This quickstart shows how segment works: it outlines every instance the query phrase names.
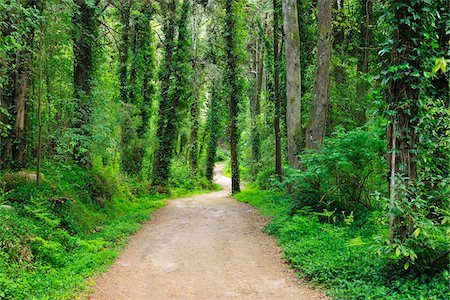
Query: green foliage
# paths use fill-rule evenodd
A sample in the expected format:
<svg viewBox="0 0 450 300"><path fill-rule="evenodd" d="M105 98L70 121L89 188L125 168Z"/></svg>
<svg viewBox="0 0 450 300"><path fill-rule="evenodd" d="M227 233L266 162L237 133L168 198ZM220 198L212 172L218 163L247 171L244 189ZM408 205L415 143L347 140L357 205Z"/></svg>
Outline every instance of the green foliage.
<svg viewBox="0 0 450 300"><path fill-rule="evenodd" d="M258 178L259 185L264 188L275 187L289 193L293 198L294 204L292 208L293 213L307 206L319 213L323 213L325 208L329 211L344 211L348 214L352 211L358 212L383 207L383 203L376 202L372 195L376 190L380 190L386 186L384 182L386 172L383 160L384 144L376 134L367 130L359 129L351 131L337 130L332 137L325 139L323 147L318 151L307 151L300 156L303 170L285 169L285 178L281 184L272 176L272 172L262 172ZM336 218L341 219L341 215L337 214Z"/></svg>
<svg viewBox="0 0 450 300"><path fill-rule="evenodd" d="M117 176L114 169L105 169L87 171L75 166L48 163L43 166L44 179L40 187L36 187L36 183L21 175L8 173L1 176L0 220L0 299L48 298L69 299L86 286L86 278L102 270L117 257L119 251L125 244L127 236L139 229L140 223L148 219L151 213L165 204L164 195L152 195L144 188L148 183L137 184L134 179ZM174 196L181 196L198 192L212 187L209 183L195 178L189 178L187 166L182 171L174 168L174 178L181 178L176 182L172 182Z"/></svg>
<svg viewBox="0 0 450 300"><path fill-rule="evenodd" d="M312 214L306 207L294 215L290 215L292 200L286 194L269 191L246 190L234 196L240 201L245 202L257 207L262 214L271 217L270 223L265 227L265 231L276 236L279 244L283 250L285 258L299 271L298 275L321 285L328 289L333 299L446 299L450 294L450 289L448 285L449 275L448 271L443 271L427 274L418 274L413 273L405 274L391 269L375 251L377 247L373 237L385 229L379 222L379 213L368 213L363 220L344 223L340 225L324 224L320 222L317 214Z"/></svg>

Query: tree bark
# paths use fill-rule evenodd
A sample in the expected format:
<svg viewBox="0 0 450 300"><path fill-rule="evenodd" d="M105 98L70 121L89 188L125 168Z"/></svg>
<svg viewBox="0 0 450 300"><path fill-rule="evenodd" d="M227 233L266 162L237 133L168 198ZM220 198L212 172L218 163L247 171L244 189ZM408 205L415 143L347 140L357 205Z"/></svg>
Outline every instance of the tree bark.
<svg viewBox="0 0 450 300"><path fill-rule="evenodd" d="M273 34L273 44L274 66L274 91L273 93L275 106L274 119L275 152L275 172L278 178L282 181L282 158L281 141L280 118L281 110L280 87L280 80L279 75L280 71L280 67L279 34L280 25L279 14L279 8L280 10L279 0L273 0L274 19Z"/></svg>
<svg viewBox="0 0 450 300"><path fill-rule="evenodd" d="M198 20L197 16L193 18L192 45L194 56L192 63L193 74L192 79L192 93L191 114L191 118L192 122L189 143L189 161L190 171L192 175L196 175L198 166L198 138L199 116L199 95L201 68L200 70L198 59L199 61L198 47L199 27Z"/></svg>
<svg viewBox="0 0 450 300"><path fill-rule="evenodd" d="M255 83L254 94L249 97L250 101L251 130L251 143L252 151L251 168L252 176L255 177L257 173L257 165L260 159L260 137L259 118L261 107L261 98L263 78L264 64L264 49L260 47L258 41L255 42L254 57Z"/></svg>
<svg viewBox="0 0 450 300"><path fill-rule="evenodd" d="M94 69L94 48L95 48L98 26L98 18L97 7L100 0L96 0L94 5L87 4L85 0L74 0L77 7L73 15L72 20L75 29L73 35L74 69L73 77L74 89L75 113L72 124L73 128L77 129L77 133L80 137L75 147L73 155L77 164L83 167L89 167L91 164L89 152L90 138L90 133L86 126L89 123L91 115L91 105L90 101L91 93L91 81Z"/></svg>
<svg viewBox="0 0 450 300"><path fill-rule="evenodd" d="M388 162L389 169L391 174L397 174L404 182L406 186L412 185L415 181L417 177L416 156L416 134L418 107L419 90L417 87L419 84L419 80L414 74L410 73L390 80L389 88L388 92L390 109L396 113L391 119L386 133L388 138L387 155L392 157ZM415 40L420 39L419 31L403 21L412 15L409 9L413 11L422 12L422 5L420 2L410 7L406 4L410 2L405 0L403 7L400 2L395 4L394 8L395 28L393 36L394 44L392 52L390 64L395 66L404 64L408 64L413 69L419 69L420 63L417 56L413 55L415 47ZM402 240L411 229L407 221L403 220L401 215L399 216L390 216L390 234L391 242L395 238ZM401 207L404 203L405 199L409 199L412 195L405 195L405 197L401 197L401 191L398 191L396 182L391 179L389 183L391 196L390 210L397 205ZM398 53L397 49L406 49Z"/></svg>
<svg viewBox="0 0 450 300"><path fill-rule="evenodd" d="M211 101L208 116L208 132L209 134L208 145L206 153L206 163L205 174L208 181L212 182L213 178L214 164L215 164L217 148L218 136L220 123L219 120L219 99L218 84L217 79L214 79L212 89L211 97Z"/></svg>
<svg viewBox="0 0 450 300"><path fill-rule="evenodd" d="M369 68L369 58L370 36L370 32L369 27L371 23L372 9L372 0L362 0L360 4L361 6L360 36L359 40L358 59L358 63L357 70L364 76L368 74ZM367 92L369 88L369 85L365 78L361 78L357 84L357 95L359 103L359 108L356 115L356 122L358 126L363 126L366 121L366 104L365 97L367 96Z"/></svg>
<svg viewBox="0 0 450 300"><path fill-rule="evenodd" d="M316 71L314 79L313 96L311 107L309 125L306 131L306 135L305 140L307 149L319 149L322 145L325 132L325 128L328 117L330 103L329 100L330 76L331 43L332 37L332 0L319 0L317 5L318 15L318 35L317 48Z"/></svg>
<svg viewBox="0 0 450 300"><path fill-rule="evenodd" d="M236 38L237 30L239 30L236 25L237 22L236 17L236 5L238 0L226 0L225 4L226 12L225 27L228 32L225 36L226 44L226 57L227 77L229 92L228 90L229 104L229 127L228 129L230 145L231 166L232 178L232 193L236 193L240 191L239 157L238 156L238 132L237 123L239 96L240 89L238 86L238 77L239 68L237 43Z"/></svg>
<svg viewBox="0 0 450 300"><path fill-rule="evenodd" d="M129 55L128 55L130 28L131 1L132 0L122 0L122 6L120 11L121 15L122 28L120 45L119 50L120 76L120 95L121 99L124 103L128 103L127 95L128 97L127 89L128 91L128 65Z"/></svg>
<svg viewBox="0 0 450 300"><path fill-rule="evenodd" d="M288 163L291 168L299 168L299 160L297 154L300 149L301 135L301 88L300 43L300 38L298 22L297 4L297 0L283 0L284 31L285 45L286 69L286 119L288 146Z"/></svg>
<svg viewBox="0 0 450 300"><path fill-rule="evenodd" d="M167 126L172 127L171 122L176 120L169 119L166 115L169 110L174 110L175 108L171 104L169 92L170 86L171 76L173 72L172 62L173 58L176 20L176 14L177 0L169 0L169 4L164 1L165 6L163 11L166 11L163 30L165 34L164 45L165 49L164 56L164 71L161 77L161 96L159 106L159 114L157 128L157 136L158 144L156 147L154 155L153 174L153 185L165 186L168 178L169 164L174 151L173 147L175 135L170 137L167 136Z"/></svg>

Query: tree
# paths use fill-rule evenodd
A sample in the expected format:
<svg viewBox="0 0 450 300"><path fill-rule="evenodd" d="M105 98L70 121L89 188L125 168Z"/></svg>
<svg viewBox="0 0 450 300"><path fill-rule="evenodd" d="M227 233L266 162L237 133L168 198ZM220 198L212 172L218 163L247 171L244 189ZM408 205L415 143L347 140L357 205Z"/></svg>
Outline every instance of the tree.
<svg viewBox="0 0 450 300"><path fill-rule="evenodd" d="M191 118L191 128L189 142L189 165L191 174L196 175L198 166L198 142L199 118L200 92L202 76L201 59L199 51L200 43L200 36L201 30L200 26L201 18L195 14L193 18L192 31L192 50L193 54L192 65L193 74L191 82L192 86L192 101L190 106ZM197 15L199 10L197 9Z"/></svg>
<svg viewBox="0 0 450 300"><path fill-rule="evenodd" d="M313 98L311 103L311 107L309 125L306 131L305 142L306 149L319 149L323 141L325 133L325 128L328 116L329 109L330 67L331 52L332 26L331 22L332 18L332 0L318 0L317 8L318 12L318 34L317 47L316 70L314 81L314 85Z"/></svg>
<svg viewBox="0 0 450 300"><path fill-rule="evenodd" d="M226 81L228 90L229 110L229 125L228 130L230 145L232 180L232 193L240 192L240 180L239 167L238 146L239 141L238 134L238 109L239 103L244 95L244 80L242 77L241 65L245 55L243 49L244 34L243 27L244 18L243 15L243 4L241 0L225 0L226 13L225 20L224 37L226 44Z"/></svg>
<svg viewBox="0 0 450 300"><path fill-rule="evenodd" d="M124 59L119 57L123 61L119 69L119 79L123 77L125 81L121 81L121 87L123 115L121 135L121 146L122 170L128 174L138 175L142 169L146 149L145 145L146 141L146 135L149 125L150 113L156 90L155 84L156 62L154 40L154 34L150 24L154 15L154 8L147 2L136 4L131 12L132 16L129 30L131 53L130 57ZM125 42L122 41L121 48ZM129 73L127 66L129 63ZM126 51L123 49L118 52Z"/></svg>
<svg viewBox="0 0 450 300"><path fill-rule="evenodd" d="M0 47L5 56L0 55L0 124L2 128L0 132L1 136L0 145L0 168L4 169L15 168L13 169L23 168L26 164L26 153L28 146L27 136L29 103L31 83L34 42L35 32L39 30L38 25L40 17L40 9L42 9L42 2L38 0L22 0L17 3L9 4L5 3L1 9L4 10L0 16L2 45Z"/></svg>
<svg viewBox="0 0 450 300"><path fill-rule="evenodd" d="M301 102L300 49L300 38L298 21L297 4L297 0L283 0L282 6L283 8L283 22L285 43L286 69L286 98L287 102L286 113L287 137L288 141L288 164L293 168L299 168L299 161L297 154L300 149L301 137Z"/></svg>
<svg viewBox="0 0 450 300"><path fill-rule="evenodd" d="M279 40L280 41L279 35L282 30L280 19L281 9L279 0L273 0L273 63L274 67L273 76L273 88L272 95L275 107L273 123L274 123L275 152L275 172L280 180L282 179L282 158L281 135L280 125L281 111L280 79L280 58L281 52Z"/></svg>
<svg viewBox="0 0 450 300"><path fill-rule="evenodd" d="M215 78L211 86L211 95L210 106L208 114L207 127L207 131L209 135L206 156L205 176L210 183L213 179L214 173L214 166L216 158L217 144L219 136L220 122L219 118L220 106L219 84L218 79Z"/></svg>
<svg viewBox="0 0 450 300"><path fill-rule="evenodd" d="M164 29L165 35L165 54L164 59L165 69L162 74L161 95L157 133L158 145L155 152L154 158L153 183L162 187L166 186L169 175L169 171L170 163L174 153L175 147L175 142L178 132L178 116L180 112L180 106L187 106L189 95L187 88L189 84L188 78L190 78L190 36L188 30L188 24L190 13L190 0L184 0L181 11L181 15L179 19L176 18L176 0L172 0L166 8L169 11L166 17ZM175 36L176 27L178 27L178 37L176 41L174 40Z"/></svg>
<svg viewBox="0 0 450 300"><path fill-rule="evenodd" d="M251 160L252 176L255 177L257 173L257 166L260 160L261 156L261 151L260 147L261 139L260 128L261 100L263 84L264 68L264 48L261 44L259 38L255 38L254 48L253 55L253 68L252 72L254 73L253 81L253 88L251 91L251 95L249 95L250 105L251 131L251 141L252 153Z"/></svg>
<svg viewBox="0 0 450 300"><path fill-rule="evenodd" d="M73 119L72 125L77 135L77 139L74 151L74 158L77 163L84 167L89 167L91 163L89 151L90 139L90 133L88 126L90 120L92 107L90 102L91 98L91 81L93 77L95 59L94 54L98 32L99 21L98 16L98 7L100 0L91 1L83 0L74 0L75 8L72 18L73 24L73 51L74 57L73 86L74 84L73 96L75 101L76 109Z"/></svg>
<svg viewBox="0 0 450 300"><path fill-rule="evenodd" d="M132 0L121 0L120 13L122 26L121 31L121 39L119 49L119 60L120 70L119 74L120 84L120 97L123 102L126 103L128 102L128 91L127 93L128 85L128 73L129 47L130 25L130 19L132 4Z"/></svg>

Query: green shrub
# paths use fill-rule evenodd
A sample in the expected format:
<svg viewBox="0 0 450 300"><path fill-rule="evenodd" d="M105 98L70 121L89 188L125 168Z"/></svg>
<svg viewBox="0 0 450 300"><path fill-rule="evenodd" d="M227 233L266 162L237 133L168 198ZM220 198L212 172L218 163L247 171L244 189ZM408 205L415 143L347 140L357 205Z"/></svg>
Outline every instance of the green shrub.
<svg viewBox="0 0 450 300"><path fill-rule="evenodd" d="M284 253L285 258L299 271L298 275L318 283L326 288L333 299L385 299L389 300L412 299L448 299L450 295L449 274L447 270L431 273L402 272L397 268L392 268L377 252L378 247L374 238L381 232L385 231L385 227L380 221L381 212L367 213L359 218L352 221L348 214L342 218L347 219L347 223L330 224L320 222L320 217L307 207L297 211L297 214L291 215L291 199L284 193L269 191L246 190L233 196L239 201L246 202L257 207L263 215L269 216L271 220L264 230L275 236Z"/></svg>
<svg viewBox="0 0 450 300"><path fill-rule="evenodd" d="M346 132L342 130L336 132L333 137L325 139L323 147L318 151L306 151L300 156L303 170L290 170L286 173L282 188L291 194L294 200L293 213L305 206L312 207L314 211L319 212L326 210L331 211L335 210L350 213L351 211L372 210L380 207L381 203L374 202L372 195L375 191L386 187L386 171L384 159L384 143L376 134L362 129L355 130Z"/></svg>
<svg viewBox="0 0 450 300"><path fill-rule="evenodd" d="M72 299L85 285L85 279L103 268L117 257L119 249L125 245L126 238L140 228L140 223L148 219L151 212L164 206L166 195L152 195L145 189L147 182L134 183L135 179L117 175L117 171L108 169L84 170L75 166L45 162L42 167L42 173L46 175L39 188L35 181L24 179L16 174L5 174L0 177L0 221L0 299ZM181 177L176 193L181 196L207 186L204 182L196 182L194 177L186 184ZM132 194L133 189L139 189L139 193Z"/></svg>

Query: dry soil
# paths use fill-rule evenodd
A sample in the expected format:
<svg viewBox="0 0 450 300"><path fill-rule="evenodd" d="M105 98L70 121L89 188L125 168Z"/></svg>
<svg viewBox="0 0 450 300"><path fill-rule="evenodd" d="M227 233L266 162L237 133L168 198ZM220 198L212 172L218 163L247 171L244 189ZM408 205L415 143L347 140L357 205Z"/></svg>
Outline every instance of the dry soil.
<svg viewBox="0 0 450 300"><path fill-rule="evenodd" d="M266 222L255 209L246 204L237 202L228 196L230 189L230 179L223 176L220 167L216 171L216 180L224 189L221 191L180 199L171 200L166 207L153 214L151 220L134 236L110 270L95 279L96 284L88 298L109 300L116 299L296 299L327 299L322 292L307 286L305 282L298 280L288 266L283 262L282 257L273 239L260 231Z"/></svg>

